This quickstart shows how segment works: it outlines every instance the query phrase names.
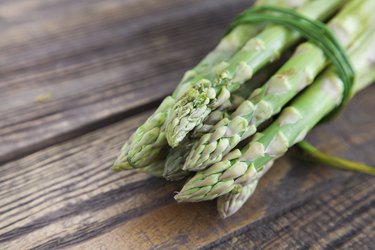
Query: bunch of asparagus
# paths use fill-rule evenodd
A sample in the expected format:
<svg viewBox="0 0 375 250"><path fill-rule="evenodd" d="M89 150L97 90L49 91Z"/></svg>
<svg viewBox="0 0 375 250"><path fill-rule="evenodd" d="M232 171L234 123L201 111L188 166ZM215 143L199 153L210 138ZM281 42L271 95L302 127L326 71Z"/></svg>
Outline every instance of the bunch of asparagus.
<svg viewBox="0 0 375 250"><path fill-rule="evenodd" d="M194 173L175 197L178 202L194 202L218 198L218 211L223 218L228 217L240 209L253 193L260 179L271 167L274 161L285 153L289 148L303 140L308 132L341 103L344 91L344 83L320 46L311 42L301 42L301 34L289 27L273 24L255 23L237 25L224 37L213 51L208 54L195 68L186 72L172 95L165 98L157 110L139 127L125 144L113 167L114 170L135 170L172 180L182 179ZM254 6L270 5L290 8L311 19L325 22L348 53L356 74L352 95L375 81L375 19L373 15L375 8L375 0L258 0ZM298 44L293 54L282 66L278 59L289 49ZM308 145L301 144L306 149L315 152L316 158L324 159L324 155L318 153ZM262 132L258 132L259 127L277 116ZM344 165L338 160L336 165Z"/></svg>

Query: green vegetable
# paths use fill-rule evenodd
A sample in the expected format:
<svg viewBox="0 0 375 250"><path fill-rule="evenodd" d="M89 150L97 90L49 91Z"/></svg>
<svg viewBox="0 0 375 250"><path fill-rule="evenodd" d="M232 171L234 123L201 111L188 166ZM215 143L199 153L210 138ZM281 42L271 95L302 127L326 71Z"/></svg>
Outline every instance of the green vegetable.
<svg viewBox="0 0 375 250"><path fill-rule="evenodd" d="M178 99L199 81L205 78L212 78L226 63L235 53L239 51L248 40L259 32L263 25L255 24L253 25L243 25L239 26L221 40L217 47L211 52L193 69L186 72L183 78L172 95L166 98L161 105L149 119L141 126L136 131L131 141L128 156L129 163L135 168L146 166L163 150L167 144L165 136L165 119L173 104ZM263 5L263 2L280 6L289 6L294 7L311 0L297 1L299 0L258 0L256 5Z"/></svg>
<svg viewBox="0 0 375 250"><path fill-rule="evenodd" d="M232 191L237 185L246 185L259 177L257 176L264 173L265 165L281 156L293 145L303 140L309 130L311 130L319 121L337 107L341 103L343 96L343 83L336 73L335 69L328 69L302 94L288 107L283 110L278 119L265 129L262 133L258 133L252 141L241 150L237 149L229 153L222 161L217 163L203 171L199 172L188 181L180 192L174 198L179 201L194 201L210 200L228 193ZM373 24L367 32L361 36L351 50L351 57L357 76L356 80L354 84L353 94L372 83L375 79L375 48L373 45L375 41L375 29Z"/></svg>
<svg viewBox="0 0 375 250"><path fill-rule="evenodd" d="M146 166L141 168L138 168L137 171L146 173L156 177L163 177L163 173L165 165L165 163L164 159L156 159L152 162ZM117 159L112 168L115 171L130 170L134 169L130 165L127 160L127 153L129 148L129 144L130 143L126 142L121 149L121 153L119 157Z"/></svg>
<svg viewBox="0 0 375 250"><path fill-rule="evenodd" d="M262 172L262 173L257 174L257 178L248 183L244 185L239 185L235 186L231 192L219 197L217 201L217 207L220 217L226 218L232 215L238 211L246 202L254 192L256 188L260 178L272 167L274 161L269 161L266 165Z"/></svg>
<svg viewBox="0 0 375 250"><path fill-rule="evenodd" d="M228 61L215 78L209 78L200 80L194 87L189 89L174 105L167 117L166 126L166 137L170 146L175 147L184 139L186 135L205 119L211 111L221 106L239 86L252 77L254 73L277 58L284 50L297 42L300 37L299 33L288 29L283 26L274 25L267 28L254 38L250 39L236 55ZM324 19L340 7L346 1L333 0L329 1L321 0L317 0L298 9L299 12L312 19Z"/></svg>
<svg viewBox="0 0 375 250"><path fill-rule="evenodd" d="M249 100L243 102L231 116L220 121L214 127L209 133L202 135L200 140L193 147L184 166L184 170L201 170L219 161L241 141L254 134L257 130L257 127L274 115L280 112L281 108L307 86L311 84L315 78L328 62L322 50L312 43L304 43L298 47L295 53L276 74L271 77L263 86L255 90ZM375 1L368 0L364 1L354 1L346 6L347 7L328 24L344 46L349 46L356 38L360 34L369 27L373 18L373 10L375 7Z"/></svg>
<svg viewBox="0 0 375 250"><path fill-rule="evenodd" d="M217 209L221 218L226 218L232 215L238 211L250 197L254 192L258 183L258 181L256 180L247 185L241 186L242 185L237 186L229 193L218 198L217 203Z"/></svg>
<svg viewBox="0 0 375 250"><path fill-rule="evenodd" d="M166 98L161 105L149 119L141 126L137 130L134 134L128 153L128 160L131 165L136 168L144 166L153 161L153 160L166 145L164 129L165 118L170 109L172 104L198 80L208 76L214 72L213 68L219 62L225 61L229 58L251 37L258 32L260 26L248 25L243 25L234 30L222 40L216 48L210 53L193 69L186 72L183 78L172 95Z"/></svg>
<svg viewBox="0 0 375 250"><path fill-rule="evenodd" d="M163 177L168 180L172 181L179 180L189 175L191 173L190 172L182 170L182 167L185 160L191 148L194 141L194 139L190 139L188 138L183 142L182 142L180 146L176 148L171 148L167 156L165 167L163 174Z"/></svg>
<svg viewBox="0 0 375 250"><path fill-rule="evenodd" d="M249 96L252 91L268 78L269 75L274 72L276 67L280 66L283 61L279 61L270 66L266 68L261 71L245 84L240 87L231 97L225 105L211 113L203 123L195 129L193 134L192 134L191 138L186 138L179 146L175 148L171 148L167 156L165 167L164 176L167 180L177 180L187 176L189 172L182 169L188 155L191 150L194 143L197 143L202 134L211 129L216 123L224 118L229 117L232 112Z"/></svg>

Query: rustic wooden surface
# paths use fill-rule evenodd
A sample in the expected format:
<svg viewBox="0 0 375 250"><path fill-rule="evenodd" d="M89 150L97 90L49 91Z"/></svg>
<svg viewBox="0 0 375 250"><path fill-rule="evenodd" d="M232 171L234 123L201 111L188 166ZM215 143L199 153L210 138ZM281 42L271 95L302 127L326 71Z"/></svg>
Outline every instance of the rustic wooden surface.
<svg viewBox="0 0 375 250"><path fill-rule="evenodd" d="M0 214L0 249L48 249L68 247L74 249L192 249L196 248L243 249L373 249L375 245L375 182L372 177L334 170L296 159L297 151L293 150L278 161L274 168L263 178L255 194L240 212L227 220L217 218L214 201L195 204L176 204L172 198L173 192L181 188L182 182L173 183L132 172L113 173L109 168L121 145L133 130L147 117L163 96L172 90L184 71L193 65L212 48L233 16L249 5L249 1L237 0L107 0L50 0L1 0L0 5L0 24L2 35L0 42ZM316 128L310 135L310 140L326 152L375 165L375 127L374 108L375 85L355 97L344 113L333 122Z"/></svg>

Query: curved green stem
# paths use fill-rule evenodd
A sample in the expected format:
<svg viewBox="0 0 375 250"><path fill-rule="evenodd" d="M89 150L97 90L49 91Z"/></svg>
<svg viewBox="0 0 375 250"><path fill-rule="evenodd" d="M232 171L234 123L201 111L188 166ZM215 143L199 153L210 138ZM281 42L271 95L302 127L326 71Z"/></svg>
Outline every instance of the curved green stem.
<svg viewBox="0 0 375 250"><path fill-rule="evenodd" d="M373 167L357 162L347 160L337 157L332 156L321 152L315 147L306 141L301 141L303 142L298 143L298 146L309 155L314 159L312 160L322 163L331 167L340 169L350 171L369 174L371 175L375 175L375 167Z"/></svg>

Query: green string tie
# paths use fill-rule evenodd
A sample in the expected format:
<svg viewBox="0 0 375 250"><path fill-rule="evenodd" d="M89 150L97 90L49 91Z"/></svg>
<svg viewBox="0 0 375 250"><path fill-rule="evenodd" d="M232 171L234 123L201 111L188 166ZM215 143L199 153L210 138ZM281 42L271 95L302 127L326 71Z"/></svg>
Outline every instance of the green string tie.
<svg viewBox="0 0 375 250"><path fill-rule="evenodd" d="M225 34L226 35L236 27L242 24L258 22L269 22L285 26L300 33L304 37L320 48L325 54L335 68L336 72L342 81L344 86L343 97L339 106L321 121L331 120L348 102L352 95L353 84L355 77L355 72L345 50L337 39L334 33L323 23L317 20L312 20L300 14L293 10L285 8L270 6L259 6L246 10L236 17ZM298 143L300 148L309 154L312 158L321 163L327 164L333 167L353 171L371 174L375 175L375 168L370 167L359 163L353 162L327 155L321 152L309 143L305 141Z"/></svg>

